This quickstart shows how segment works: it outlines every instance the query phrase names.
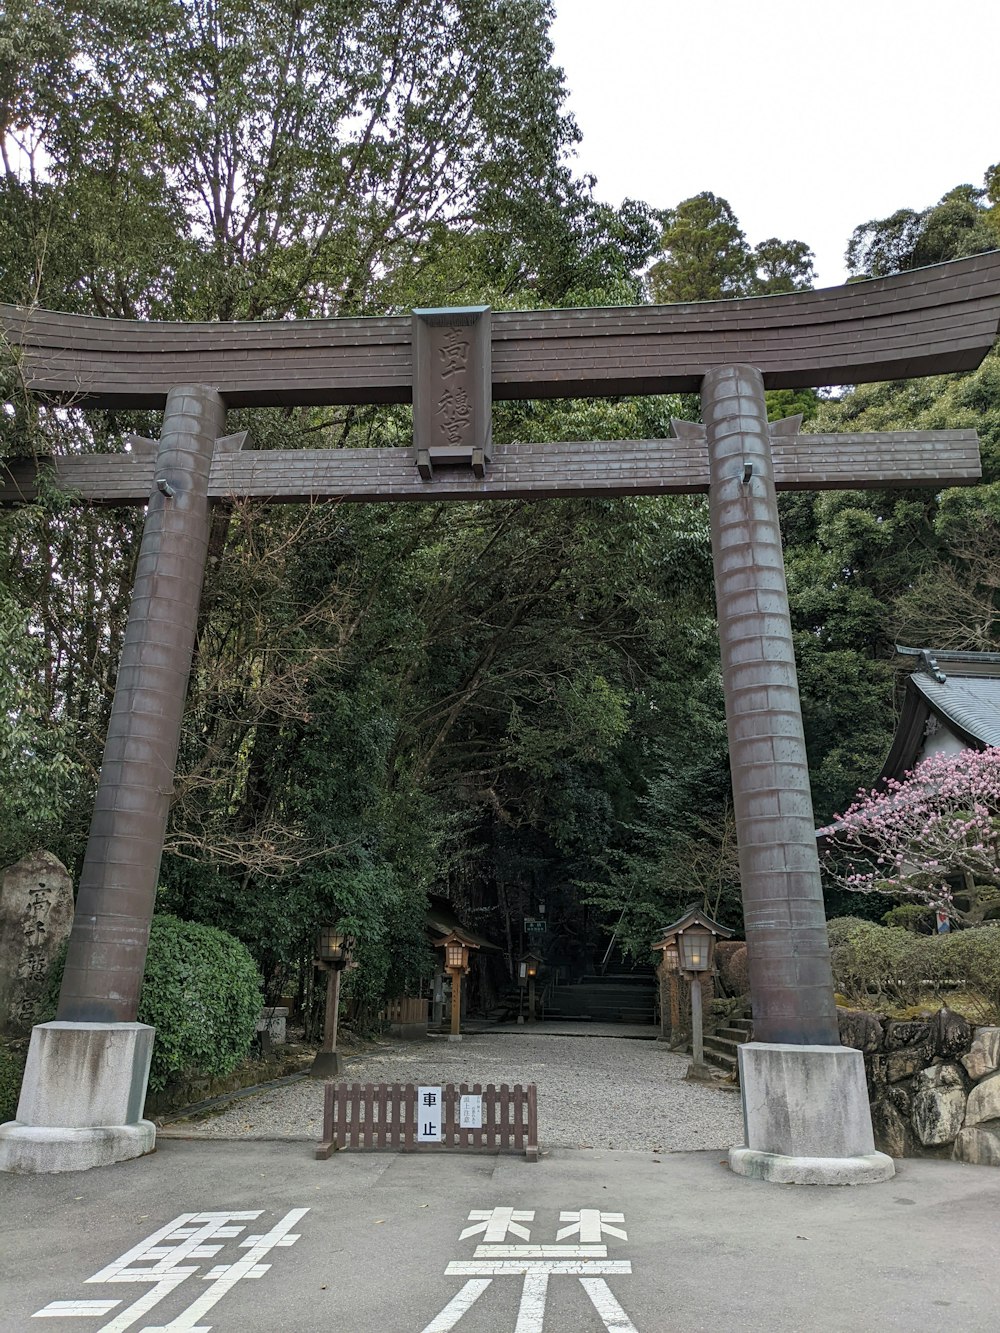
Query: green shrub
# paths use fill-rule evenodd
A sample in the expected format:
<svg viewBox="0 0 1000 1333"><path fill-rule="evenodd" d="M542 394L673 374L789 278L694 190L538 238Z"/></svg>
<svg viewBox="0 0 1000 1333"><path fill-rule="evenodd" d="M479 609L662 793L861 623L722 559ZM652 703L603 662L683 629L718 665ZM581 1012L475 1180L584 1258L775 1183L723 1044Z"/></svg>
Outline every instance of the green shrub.
<svg viewBox="0 0 1000 1333"><path fill-rule="evenodd" d="M831 949L835 948L845 940L857 928L872 924L864 918L852 916L832 918L827 923L827 931Z"/></svg>
<svg viewBox="0 0 1000 1333"><path fill-rule="evenodd" d="M719 958L718 969L726 995L733 997L744 996L749 993L749 976L746 944L739 942L738 947L727 950Z"/></svg>
<svg viewBox="0 0 1000 1333"><path fill-rule="evenodd" d="M881 926L855 918L839 918L828 923L835 988L850 1001L862 1005L876 1003L905 1008L916 1004L964 1001L961 1007L983 1023L1000 1022L1000 926L989 925L938 935L921 935L899 927Z"/></svg>
<svg viewBox="0 0 1000 1333"><path fill-rule="evenodd" d="M262 979L248 950L241 942L218 928L181 920L169 915L156 915L153 920L137 1019L156 1028L149 1084L150 1090L161 1091L172 1077L180 1075L219 1077L231 1072L247 1053L253 1038L262 1003ZM47 1005L50 1017L54 1013L66 953L53 968Z"/></svg>
<svg viewBox="0 0 1000 1333"><path fill-rule="evenodd" d="M936 937L945 967L952 980L960 984L983 1021L991 1023L1000 1018L1000 926L988 925L981 927L958 931Z"/></svg>
<svg viewBox="0 0 1000 1333"><path fill-rule="evenodd" d="M26 1052L18 1051L0 1043L0 1124L15 1118L25 1062Z"/></svg>
<svg viewBox="0 0 1000 1333"><path fill-rule="evenodd" d="M915 933L926 934L935 933L936 915L934 910L911 903L896 905L882 916L882 924L889 927L900 927Z"/></svg>
<svg viewBox="0 0 1000 1333"><path fill-rule="evenodd" d="M934 937L917 935L903 928L879 926L873 923L849 918L842 918L828 924L835 989L849 999L858 1002L874 999L906 1007L935 996L943 959Z"/></svg>

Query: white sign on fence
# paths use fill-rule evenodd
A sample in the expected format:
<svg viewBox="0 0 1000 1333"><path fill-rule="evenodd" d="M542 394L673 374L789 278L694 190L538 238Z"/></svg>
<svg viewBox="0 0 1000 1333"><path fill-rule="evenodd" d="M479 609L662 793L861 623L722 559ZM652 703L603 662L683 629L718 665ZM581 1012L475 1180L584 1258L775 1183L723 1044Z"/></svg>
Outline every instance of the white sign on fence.
<svg viewBox="0 0 1000 1333"><path fill-rule="evenodd" d="M441 1121L442 1101L442 1087L418 1086L417 1093L417 1142L438 1143L442 1141L442 1125Z"/></svg>
<svg viewBox="0 0 1000 1333"><path fill-rule="evenodd" d="M483 1124L482 1115L482 1096L478 1094L463 1094L460 1098L460 1128L481 1129Z"/></svg>

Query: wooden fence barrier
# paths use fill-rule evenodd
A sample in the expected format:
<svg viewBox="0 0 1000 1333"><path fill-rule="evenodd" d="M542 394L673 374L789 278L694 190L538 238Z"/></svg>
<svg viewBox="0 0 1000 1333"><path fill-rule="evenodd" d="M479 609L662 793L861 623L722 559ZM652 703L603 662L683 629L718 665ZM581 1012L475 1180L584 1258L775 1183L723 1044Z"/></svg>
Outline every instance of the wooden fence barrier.
<svg viewBox="0 0 1000 1333"><path fill-rule="evenodd" d="M422 1023L426 1029L427 1021L428 999L424 997L402 997L388 1002L383 1012L387 1022L395 1024L415 1024Z"/></svg>
<svg viewBox="0 0 1000 1333"><path fill-rule="evenodd" d="M442 1085L441 1136L440 1142L417 1142L418 1089L416 1084L351 1084L329 1081L325 1085L322 1141L316 1150L316 1158L325 1159L338 1150L442 1151L451 1150L492 1153L523 1151L528 1161L538 1161L537 1102L536 1085ZM482 1097L482 1128L466 1128L460 1125L460 1098L471 1094Z"/></svg>

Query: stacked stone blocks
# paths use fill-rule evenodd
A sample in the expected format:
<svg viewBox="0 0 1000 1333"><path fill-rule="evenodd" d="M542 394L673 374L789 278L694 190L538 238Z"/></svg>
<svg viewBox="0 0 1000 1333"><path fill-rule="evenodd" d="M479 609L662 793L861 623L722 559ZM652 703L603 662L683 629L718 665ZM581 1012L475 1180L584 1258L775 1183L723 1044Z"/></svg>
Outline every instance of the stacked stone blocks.
<svg viewBox="0 0 1000 1333"><path fill-rule="evenodd" d="M893 1157L929 1156L950 1158L975 1164L1000 1166L1000 1026L974 1026L961 1016L943 1007L935 1016L910 1020L894 1020L860 1010L838 1010L842 1043L863 1051L877 1147Z"/></svg>

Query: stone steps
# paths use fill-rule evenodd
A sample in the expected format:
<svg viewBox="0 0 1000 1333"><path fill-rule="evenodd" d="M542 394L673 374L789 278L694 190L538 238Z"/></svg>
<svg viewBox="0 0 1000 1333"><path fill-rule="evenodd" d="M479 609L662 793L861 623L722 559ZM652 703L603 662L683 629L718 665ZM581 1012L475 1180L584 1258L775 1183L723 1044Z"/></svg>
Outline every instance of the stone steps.
<svg viewBox="0 0 1000 1333"><path fill-rule="evenodd" d="M732 1019L727 1027L717 1030L714 1034L706 1035L703 1041L705 1061L729 1073L738 1074L738 1046L752 1039L752 1019Z"/></svg>
<svg viewBox="0 0 1000 1333"><path fill-rule="evenodd" d="M563 1021L652 1025L654 1017L655 980L652 970L644 968L633 972L585 976L579 981L560 986L552 994L546 1015Z"/></svg>

